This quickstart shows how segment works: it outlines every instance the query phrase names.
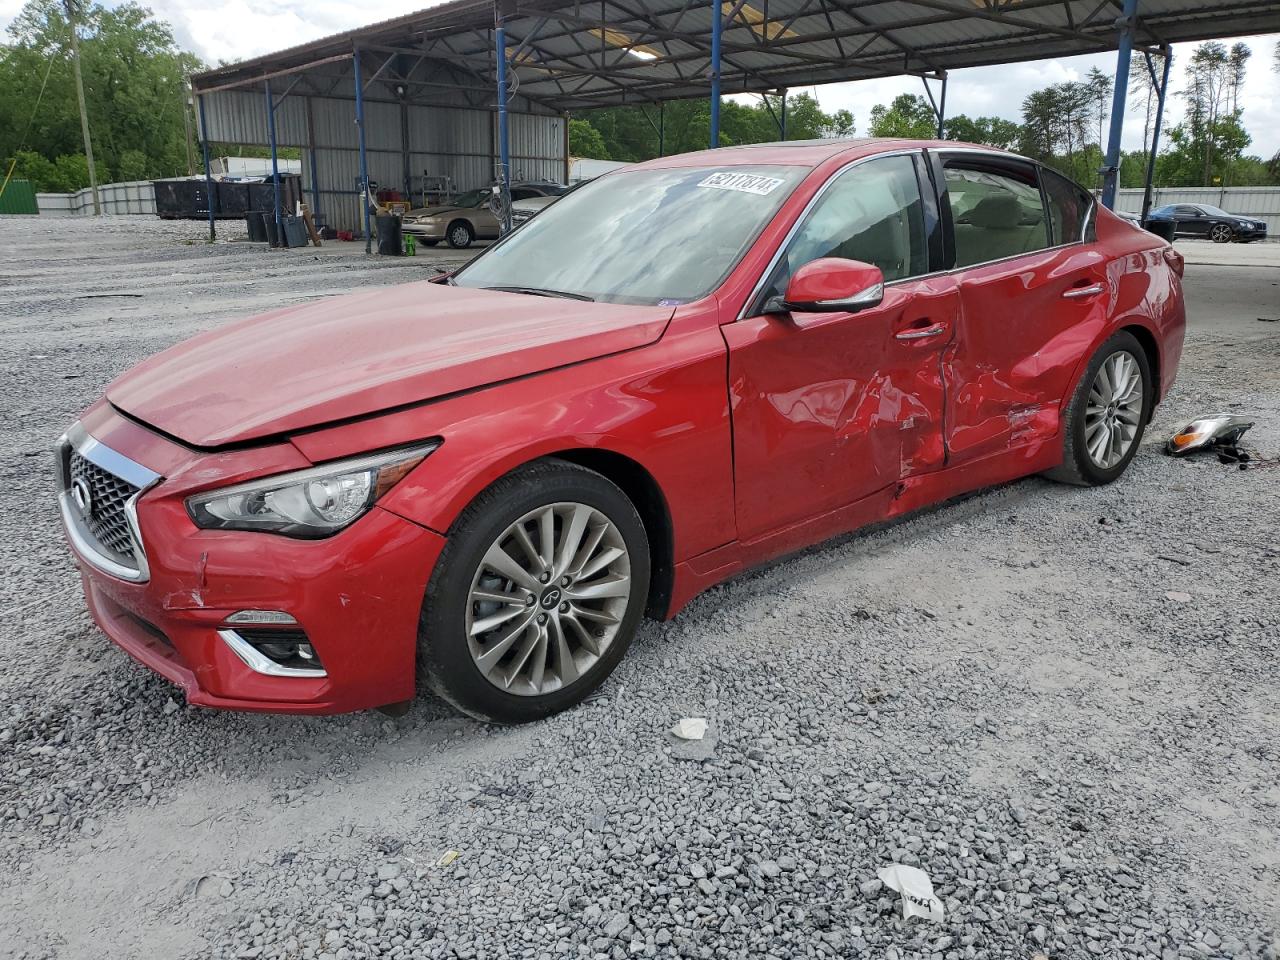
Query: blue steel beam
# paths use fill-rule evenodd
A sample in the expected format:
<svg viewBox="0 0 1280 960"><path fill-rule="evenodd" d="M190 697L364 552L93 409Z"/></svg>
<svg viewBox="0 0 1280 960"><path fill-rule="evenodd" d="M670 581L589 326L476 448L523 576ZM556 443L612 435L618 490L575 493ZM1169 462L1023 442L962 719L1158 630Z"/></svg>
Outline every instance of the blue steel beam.
<svg viewBox="0 0 1280 960"><path fill-rule="evenodd" d="M360 65L360 51L358 47L353 47L353 62L355 97L355 112L359 144L360 180L360 201L363 212L362 224L366 255L371 253L371 237L369 203L369 187L365 129L362 75Z"/></svg>
<svg viewBox="0 0 1280 960"><path fill-rule="evenodd" d="M510 153L507 79L506 75L507 63L506 37L503 16L499 5L495 2L495 53L499 147L499 185L502 195L502 208L504 212L502 230L504 234L511 230L510 210Z"/></svg>
<svg viewBox="0 0 1280 960"><path fill-rule="evenodd" d="M1122 15L1116 22L1119 33L1118 56L1114 83L1108 142L1104 165L1101 172L1103 176L1102 203L1109 209L1113 209L1117 190L1124 114L1127 101L1129 71L1137 16L1138 0L1124 0Z"/></svg>
<svg viewBox="0 0 1280 960"><path fill-rule="evenodd" d="M711 63L710 148L719 147L721 80L721 50L723 27L723 13L721 0L711 0L712 10Z"/></svg>
<svg viewBox="0 0 1280 960"><path fill-rule="evenodd" d="M264 81L268 129L268 135L272 167L273 201L274 218L279 245L285 246L281 218L280 182L278 164L278 156L275 121L275 104L272 97L269 79Z"/></svg>
<svg viewBox="0 0 1280 960"><path fill-rule="evenodd" d="M1147 169L1144 184L1144 191L1141 220L1145 224L1152 205L1152 188L1170 71L1172 56L1172 46L1166 46L1163 53L1163 71L1157 87L1158 92L1157 107ZM1146 64L1154 84L1156 80L1154 66L1150 53L1144 53Z"/></svg>

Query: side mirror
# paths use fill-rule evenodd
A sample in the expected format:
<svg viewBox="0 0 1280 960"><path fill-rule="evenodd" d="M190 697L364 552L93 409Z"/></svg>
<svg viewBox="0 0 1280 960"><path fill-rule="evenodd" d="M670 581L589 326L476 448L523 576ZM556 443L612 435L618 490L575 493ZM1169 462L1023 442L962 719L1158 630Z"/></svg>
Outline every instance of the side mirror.
<svg viewBox="0 0 1280 960"><path fill-rule="evenodd" d="M841 258L829 257L814 260L801 266L791 277L781 305L783 309L794 312L855 312L879 305L883 301L884 279L880 268L864 262Z"/></svg>

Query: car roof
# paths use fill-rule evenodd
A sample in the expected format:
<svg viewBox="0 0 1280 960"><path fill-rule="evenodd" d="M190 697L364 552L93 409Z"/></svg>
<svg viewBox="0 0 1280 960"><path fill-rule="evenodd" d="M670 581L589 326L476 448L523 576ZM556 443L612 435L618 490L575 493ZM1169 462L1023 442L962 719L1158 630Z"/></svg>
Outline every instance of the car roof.
<svg viewBox="0 0 1280 960"><path fill-rule="evenodd" d="M774 142L716 148L659 158L632 165L630 169L693 166L721 166L771 164L816 167L835 157L843 157L850 160L882 153L924 148L973 150L1009 157L1018 156L1002 149L959 141L928 139L882 138L848 138Z"/></svg>

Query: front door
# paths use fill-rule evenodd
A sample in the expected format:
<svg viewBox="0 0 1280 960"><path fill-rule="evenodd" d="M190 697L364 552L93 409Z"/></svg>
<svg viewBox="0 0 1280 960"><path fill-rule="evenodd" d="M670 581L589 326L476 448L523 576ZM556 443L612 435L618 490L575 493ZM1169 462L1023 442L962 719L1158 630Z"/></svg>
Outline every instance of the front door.
<svg viewBox="0 0 1280 960"><path fill-rule="evenodd" d="M929 270L928 239L936 219L933 206L921 202L919 156L905 153L854 164L834 176L793 233L744 319L721 327L729 349L729 381L734 437L736 507L739 539L747 541L853 503L915 473L939 467L943 463L941 355L953 333L960 300L952 276L923 277ZM766 310L765 304L784 291L793 270L814 259L832 256L864 261L879 266L888 282L881 305L855 313L790 313Z"/></svg>

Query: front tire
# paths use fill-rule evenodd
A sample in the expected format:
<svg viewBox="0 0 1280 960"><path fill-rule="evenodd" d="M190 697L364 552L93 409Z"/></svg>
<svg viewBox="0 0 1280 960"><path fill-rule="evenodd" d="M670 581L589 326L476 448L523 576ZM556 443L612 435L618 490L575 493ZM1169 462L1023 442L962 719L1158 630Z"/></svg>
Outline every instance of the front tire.
<svg viewBox="0 0 1280 960"><path fill-rule="evenodd" d="M1216 224L1211 228L1209 236L1214 243L1230 243L1235 237L1235 233L1229 225L1225 224Z"/></svg>
<svg viewBox="0 0 1280 960"><path fill-rule="evenodd" d="M633 504L619 488L600 474L566 461L547 458L507 475L480 494L455 522L427 589L420 623L418 647L418 680L457 708L478 719L500 723L521 723L543 718L581 702L607 678L630 646L647 602L650 573L649 546L644 526Z"/></svg>
<svg viewBox="0 0 1280 960"><path fill-rule="evenodd" d="M1145 351L1132 334L1122 330L1108 340L1092 358L1073 395L1063 417L1063 463L1045 474L1051 479L1076 485L1095 486L1112 482L1123 473L1137 452L1154 402L1155 391L1149 363Z"/></svg>
<svg viewBox="0 0 1280 960"><path fill-rule="evenodd" d="M474 239L474 231L468 222L464 220L459 220L450 224L446 233L446 239L450 246L456 249L464 249L470 246Z"/></svg>

